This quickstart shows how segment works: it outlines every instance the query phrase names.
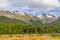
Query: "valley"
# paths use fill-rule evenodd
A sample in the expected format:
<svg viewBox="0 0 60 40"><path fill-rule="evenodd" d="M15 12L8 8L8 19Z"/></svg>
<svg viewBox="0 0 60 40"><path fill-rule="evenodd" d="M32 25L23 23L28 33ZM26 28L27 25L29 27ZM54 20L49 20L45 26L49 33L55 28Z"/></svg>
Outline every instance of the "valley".
<svg viewBox="0 0 60 40"><path fill-rule="evenodd" d="M0 11L0 40L60 40L60 35L55 35L58 33L60 33L60 17L55 17L54 15L48 14L42 14L42 16L33 16L29 14L20 12L15 13L17 12L13 11L15 12L4 11ZM51 34L56 34L54 35Z"/></svg>

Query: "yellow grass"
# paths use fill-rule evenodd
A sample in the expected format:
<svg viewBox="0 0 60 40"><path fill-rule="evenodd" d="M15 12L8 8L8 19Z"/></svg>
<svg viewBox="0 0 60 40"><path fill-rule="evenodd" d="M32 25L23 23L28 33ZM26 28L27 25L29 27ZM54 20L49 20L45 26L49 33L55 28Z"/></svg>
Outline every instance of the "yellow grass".
<svg viewBox="0 0 60 40"><path fill-rule="evenodd" d="M0 40L60 40L60 36L56 36L52 37L51 35L47 34L40 34L42 35L38 34L40 35L34 34L19 34L15 35L0 35Z"/></svg>

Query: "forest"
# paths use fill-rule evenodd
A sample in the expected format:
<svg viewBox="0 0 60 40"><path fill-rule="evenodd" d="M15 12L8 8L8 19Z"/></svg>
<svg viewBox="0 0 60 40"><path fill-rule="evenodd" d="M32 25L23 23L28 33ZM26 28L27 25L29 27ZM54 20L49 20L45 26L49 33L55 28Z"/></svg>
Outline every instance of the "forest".
<svg viewBox="0 0 60 40"><path fill-rule="evenodd" d="M32 25L32 24L29 24L22 21L19 21L19 20L13 19L12 21L11 19L8 18L5 18L6 20L4 20L4 17L3 18L0 17L0 34L47 34L48 33L48 34L52 34L52 33L60 33L60 19L59 19L52 23L49 24L44 24L40 26ZM7 21L6 21L7 20Z"/></svg>

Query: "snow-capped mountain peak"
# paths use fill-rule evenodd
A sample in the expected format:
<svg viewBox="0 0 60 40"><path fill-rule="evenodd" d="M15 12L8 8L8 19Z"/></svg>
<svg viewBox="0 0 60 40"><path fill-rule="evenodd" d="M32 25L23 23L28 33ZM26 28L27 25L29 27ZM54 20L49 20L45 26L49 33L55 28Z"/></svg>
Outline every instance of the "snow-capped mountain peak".
<svg viewBox="0 0 60 40"><path fill-rule="evenodd" d="M52 22L56 21L56 20L59 18L55 16L50 14L43 14L39 16L36 16L43 21L51 23Z"/></svg>

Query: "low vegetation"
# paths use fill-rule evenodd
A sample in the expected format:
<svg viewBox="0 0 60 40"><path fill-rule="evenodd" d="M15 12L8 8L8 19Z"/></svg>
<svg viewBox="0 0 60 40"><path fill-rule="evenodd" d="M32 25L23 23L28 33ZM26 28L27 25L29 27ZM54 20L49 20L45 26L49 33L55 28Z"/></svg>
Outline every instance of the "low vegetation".
<svg viewBox="0 0 60 40"><path fill-rule="evenodd" d="M0 35L0 40L60 40L60 36L54 35L56 36L54 36L47 34L16 34L18 35L14 34L16 35L12 34L14 35Z"/></svg>

